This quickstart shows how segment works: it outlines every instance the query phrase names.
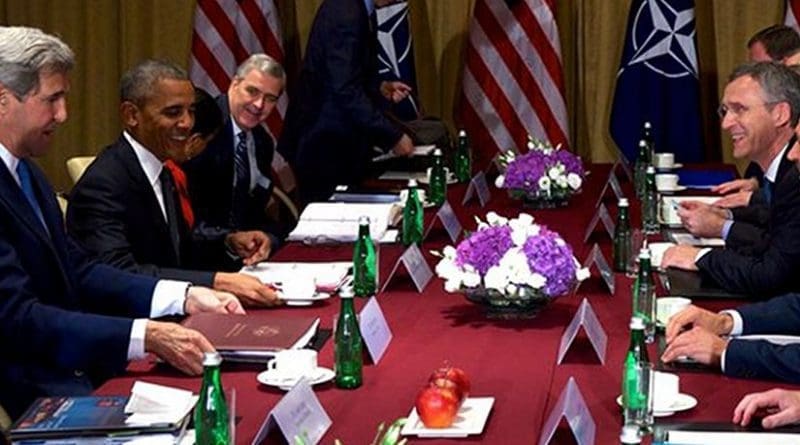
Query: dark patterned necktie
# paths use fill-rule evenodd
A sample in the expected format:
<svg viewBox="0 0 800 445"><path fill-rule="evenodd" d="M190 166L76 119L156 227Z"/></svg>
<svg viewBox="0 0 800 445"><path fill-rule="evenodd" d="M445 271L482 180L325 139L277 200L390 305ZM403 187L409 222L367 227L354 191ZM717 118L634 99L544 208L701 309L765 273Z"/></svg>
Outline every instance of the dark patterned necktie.
<svg viewBox="0 0 800 445"><path fill-rule="evenodd" d="M763 187L763 193L767 204L771 204L774 186L773 182L768 179L765 176L763 179L762 189Z"/></svg>
<svg viewBox="0 0 800 445"><path fill-rule="evenodd" d="M176 190L170 170L164 166L159 174L159 178L161 185L164 208L166 215L170 238L179 263L180 263L180 237L179 224L176 201Z"/></svg>
<svg viewBox="0 0 800 445"><path fill-rule="evenodd" d="M243 222L244 212L250 187L250 170L247 146L247 133L243 131L239 135L239 140L235 148L234 155L234 185L232 205L232 224L234 228L238 228Z"/></svg>

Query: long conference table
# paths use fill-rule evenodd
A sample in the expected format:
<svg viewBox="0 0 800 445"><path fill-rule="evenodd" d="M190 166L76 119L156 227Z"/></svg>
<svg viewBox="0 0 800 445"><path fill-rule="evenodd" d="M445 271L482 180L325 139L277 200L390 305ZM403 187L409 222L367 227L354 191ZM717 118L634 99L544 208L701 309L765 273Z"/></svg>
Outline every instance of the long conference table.
<svg viewBox="0 0 800 445"><path fill-rule="evenodd" d="M628 324L631 313L631 279L616 273L616 293L607 293L595 269L591 278L583 283L575 295L556 299L532 320L488 320L480 307L466 300L463 295L446 293L440 278L434 278L420 294L403 272L393 278L387 290L377 297L394 337L379 365L365 364L362 387L355 390L337 389L331 381L314 387L316 395L334 423L322 440L328 445L338 438L346 444L369 444L379 423L408 415L420 390L433 370L446 361L467 371L472 381L472 396L492 396L496 400L483 434L457 439L420 439L410 436L409 443L462 443L513 444L538 443L545 421L570 377L575 379L596 425L596 444L617 444L622 420L621 410L615 400L620 393L622 364L629 340ZM475 229L474 216L484 217L491 210L512 218L522 211L530 212L539 222L560 233L582 261L596 241L610 261L611 240L598 229L587 244L583 244L584 233L611 166L593 165L581 193L573 198L567 208L524 211L519 203L491 185L492 198L483 209L476 198L461 206L467 185L450 185L447 196L466 231ZM715 372L680 372L680 390L698 399L696 408L670 416L667 421L731 422L733 409L744 394L776 387L793 388L776 382L730 378ZM227 364L223 368L223 386L237 389L236 444L250 444L268 413L285 393L257 382L256 376L264 366ZM95 393L105 395L129 393L134 381L141 380L199 391L201 378L186 376L151 359L133 362L125 375L106 382ZM583 332L579 335L561 365L556 364L560 338L584 297L590 302L609 338L605 364L600 364ZM351 259L352 246L305 246L299 243L288 245L278 252L273 261L339 261ZM266 310L276 317L319 316L322 328L331 328L340 303L333 297L309 307L283 307ZM450 241L440 224L422 245L432 269L437 261L428 251L439 250ZM380 274L384 280L404 249L398 245L380 246ZM333 341L328 341L319 353L319 365L333 368ZM564 420L550 443L575 443ZM694 303L716 311L742 302L705 300ZM610 192L605 202L612 216L616 214L616 201ZM283 443L279 436L272 435L263 443ZM623 181L625 193L632 196L632 184ZM632 207L633 221L638 224L638 206ZM655 362L658 353L651 344L650 359ZM426 211L426 225L435 211ZM367 301L357 300L357 311Z"/></svg>

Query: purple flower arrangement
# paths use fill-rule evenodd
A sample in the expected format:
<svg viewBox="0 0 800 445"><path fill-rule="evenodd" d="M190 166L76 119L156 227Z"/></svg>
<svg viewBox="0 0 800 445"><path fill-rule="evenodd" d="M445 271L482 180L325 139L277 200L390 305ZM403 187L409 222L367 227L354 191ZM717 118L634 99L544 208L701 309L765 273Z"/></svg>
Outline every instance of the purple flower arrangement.
<svg viewBox="0 0 800 445"><path fill-rule="evenodd" d="M561 150L560 146L554 149L550 144L529 139L527 153L519 155L510 150L502 157L501 163L507 166L504 174L499 175L495 183L498 188L505 188L511 190L513 195L522 195L531 198L560 199L566 199L581 188L585 171L580 157L566 150Z"/></svg>

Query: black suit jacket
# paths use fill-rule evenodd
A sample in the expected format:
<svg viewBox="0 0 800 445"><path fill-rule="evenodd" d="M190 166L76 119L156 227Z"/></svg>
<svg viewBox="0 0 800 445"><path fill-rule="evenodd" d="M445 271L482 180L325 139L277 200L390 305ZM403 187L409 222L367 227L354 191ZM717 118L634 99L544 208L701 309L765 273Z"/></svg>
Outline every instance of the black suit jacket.
<svg viewBox="0 0 800 445"><path fill-rule="evenodd" d="M697 263L699 270L711 278L724 289L734 292L747 294L759 299L793 291L800 291L800 279L795 275L800 268L800 177L794 166L790 166L776 184L769 210L769 216L762 242L766 246L760 254L750 255L731 249L714 249L702 257Z"/></svg>
<svg viewBox="0 0 800 445"><path fill-rule="evenodd" d="M234 165L234 152L237 141L230 114L227 95L221 95L216 99L225 119L223 128L210 142L200 155L181 165L187 175L190 196L197 220L194 236L209 239L218 238L237 230L260 230L281 238L285 233L276 223L269 220L264 212L272 190L271 167L274 152L274 145L270 136L263 127L258 126L251 131L254 142L257 167L263 176L271 180L267 188L258 184L249 196L244 213L244 222L237 227L232 226L232 208Z"/></svg>
<svg viewBox="0 0 800 445"><path fill-rule="evenodd" d="M31 162L32 180L47 229L43 227L4 163L0 162L0 297L0 402L14 419L38 396L69 395L86 395L93 389L89 374L122 371L126 363L132 320L125 317L148 318L155 279L131 274L92 261L64 232L63 219L52 189L39 169Z"/></svg>
<svg viewBox="0 0 800 445"><path fill-rule="evenodd" d="M180 235L180 246L176 249L170 237L170 228L165 220L150 183L133 149L123 135L113 144L105 148L87 169L71 192L67 214L67 226L70 233L82 246L102 261L116 267L130 271L164 278L190 281L197 285L212 286L214 272L195 270L190 268L211 267L202 260L225 255L221 240L211 243L196 243L182 218L176 218Z"/></svg>
<svg viewBox="0 0 800 445"><path fill-rule="evenodd" d="M739 377L766 379L774 379L794 383L800 383L800 344L784 345L776 345L764 340L757 341L732 339L726 350L724 370L726 374ZM800 294L787 294L770 300L741 307L737 309L743 320L743 334L800 335Z"/></svg>
<svg viewBox="0 0 800 445"><path fill-rule="evenodd" d="M385 117L381 109L377 72L376 39L363 0L325 0L318 10L311 30L297 87L291 99L278 149L294 168L301 201L326 200L334 190L335 185L358 183L368 175L370 161L375 155L373 147L391 148L401 138L402 132Z"/></svg>

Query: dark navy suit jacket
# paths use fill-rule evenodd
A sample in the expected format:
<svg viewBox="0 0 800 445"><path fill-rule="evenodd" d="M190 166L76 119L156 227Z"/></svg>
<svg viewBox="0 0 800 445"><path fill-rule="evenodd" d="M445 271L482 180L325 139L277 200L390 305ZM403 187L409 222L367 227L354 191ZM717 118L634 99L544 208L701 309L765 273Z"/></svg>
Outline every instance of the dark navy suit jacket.
<svg viewBox="0 0 800 445"><path fill-rule="evenodd" d="M370 160L376 155L372 147L391 148L402 137L402 132L385 117L382 111L377 74L376 38L363 0L325 0L319 8L312 26L297 87L291 98L278 149L292 166L296 175L301 201L327 200L337 184L357 184L368 175Z"/></svg>
<svg viewBox="0 0 800 445"><path fill-rule="evenodd" d="M45 230L4 163L0 162L0 351L0 401L13 418L18 416L36 396L86 394L93 389L88 374L123 370L126 363L132 318L148 318L152 295L157 281L153 278L134 275L89 260L85 253L65 235L62 216L53 191L43 174L33 163L23 160L31 166L33 185L47 226Z"/></svg>
<svg viewBox="0 0 800 445"><path fill-rule="evenodd" d="M779 346L766 341L734 340L729 342L725 355L725 373L733 376L764 379L774 379L794 383L800 383L800 344ZM800 294L787 294L767 301L747 305L737 309L743 320L743 334L800 335Z"/></svg>
<svg viewBox="0 0 800 445"><path fill-rule="evenodd" d="M129 271L163 278L189 281L195 284L211 287L213 283L213 259L217 258L221 262L225 256L224 245L221 239L205 242L194 239L183 218L179 217L174 223L180 239L179 246L175 246L170 235L170 227L164 217L151 185L133 149L122 134L115 143L105 148L87 169L71 192L67 214L67 225L69 233L80 245L105 263Z"/></svg>

